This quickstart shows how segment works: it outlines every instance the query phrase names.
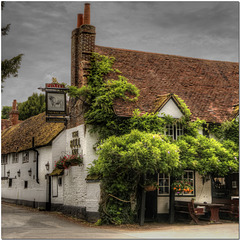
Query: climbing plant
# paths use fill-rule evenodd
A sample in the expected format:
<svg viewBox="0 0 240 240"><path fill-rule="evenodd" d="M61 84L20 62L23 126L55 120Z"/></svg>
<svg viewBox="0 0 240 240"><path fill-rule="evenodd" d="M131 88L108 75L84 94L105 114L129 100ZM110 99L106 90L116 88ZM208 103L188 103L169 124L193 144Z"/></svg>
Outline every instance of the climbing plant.
<svg viewBox="0 0 240 240"><path fill-rule="evenodd" d="M154 174L158 172L170 173L174 173L179 166L179 150L177 146L170 143L167 137L156 134L147 133L137 130L133 130L129 133L118 137L114 136L109 137L104 143L99 146L99 150L97 152L99 156L98 160L94 161L89 171L90 174L100 176L105 195L102 199L101 208L102 209L101 216L103 222L119 224L124 223L129 223L136 219L138 209L133 207L134 203L136 200L137 190L140 185L140 180L143 175Z"/></svg>
<svg viewBox="0 0 240 240"><path fill-rule="evenodd" d="M112 223L116 224L129 223L136 220L138 207L137 196L144 175L160 173L165 173L177 177L181 175L185 169L190 169L195 170L204 176L209 173L213 175L226 175L238 169L238 148L237 141L234 137L237 127L238 122L225 123L221 128L219 127L215 132L221 132L221 142L214 139L208 138L199 134L199 129L208 126L204 120L191 121L191 113L184 101L175 95L182 112L183 112L183 117L179 119L175 119L170 116L164 115L160 117L153 113L148 113L141 115L139 110L135 109L131 118L122 118L115 115L113 110L114 100L119 97L127 101L137 101L139 94L139 89L128 81L125 77L121 76L119 71L113 68L114 59L94 53L91 62L91 67L87 81L87 85L80 88L69 86L69 95L74 98L80 98L86 107L85 114L85 122L92 125L91 131L98 133L100 139L97 149L98 159L93 162L88 170L90 175L98 175L101 179L101 184L102 192L100 208L101 221L104 223ZM183 126L186 134L175 141L164 136L165 128L166 124L174 124L180 122ZM118 74L118 80L107 79L109 73L113 73Z"/></svg>

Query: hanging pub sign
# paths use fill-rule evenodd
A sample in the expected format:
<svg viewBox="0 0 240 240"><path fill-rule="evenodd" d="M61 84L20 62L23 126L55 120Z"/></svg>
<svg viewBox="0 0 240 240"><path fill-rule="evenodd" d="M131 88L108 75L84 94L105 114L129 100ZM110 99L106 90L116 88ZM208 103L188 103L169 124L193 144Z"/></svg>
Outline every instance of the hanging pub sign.
<svg viewBox="0 0 240 240"><path fill-rule="evenodd" d="M55 123L63 122L67 123L67 119L65 116L67 115L66 100L66 93L67 89L64 84L60 84L58 83L56 78L52 78L52 83L47 83L45 84L46 88L43 90L47 93L45 94L46 104L46 121L49 122L57 122Z"/></svg>
<svg viewBox="0 0 240 240"><path fill-rule="evenodd" d="M52 115L65 116L66 114L66 93L64 92L54 92L46 91L46 111L47 115Z"/></svg>

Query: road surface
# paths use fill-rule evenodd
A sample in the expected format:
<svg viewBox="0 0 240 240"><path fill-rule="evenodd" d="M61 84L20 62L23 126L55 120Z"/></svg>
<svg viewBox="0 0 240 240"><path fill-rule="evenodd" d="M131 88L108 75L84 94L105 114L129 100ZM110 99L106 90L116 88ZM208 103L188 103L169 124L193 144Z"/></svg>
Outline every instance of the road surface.
<svg viewBox="0 0 240 240"><path fill-rule="evenodd" d="M37 210L11 204L2 203L2 239L12 238L19 239L31 238L58 239L128 239L145 239L149 238L162 239L238 239L239 235L238 223L211 224L205 225L173 224L173 225L157 223L141 227L139 226L128 228L96 226L72 220L57 213L42 212Z"/></svg>

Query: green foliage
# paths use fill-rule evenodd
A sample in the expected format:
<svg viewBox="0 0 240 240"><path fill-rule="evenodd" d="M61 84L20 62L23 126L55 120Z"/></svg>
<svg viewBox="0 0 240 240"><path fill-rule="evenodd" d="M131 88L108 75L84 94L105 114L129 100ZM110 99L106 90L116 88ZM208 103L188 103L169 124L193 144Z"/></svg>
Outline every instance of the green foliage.
<svg viewBox="0 0 240 240"><path fill-rule="evenodd" d="M12 107L8 106L3 106L2 109L2 114L1 118L4 119L9 119L9 114L12 109Z"/></svg>
<svg viewBox="0 0 240 240"><path fill-rule="evenodd" d="M118 137L114 136L110 137L101 144L97 152L99 156L98 160L93 162L92 166L90 167L89 172L92 175L97 175L101 177L103 188L106 194L110 194L126 201L130 199L132 195L136 194L137 188L139 187L140 179L143 174L154 174L157 172L161 172L174 174L179 165L179 154L178 147L175 145L170 143L166 137L158 134L145 133L138 130L132 130L131 133L123 135ZM114 198L109 198L107 203L104 203L106 206L105 212L103 212L101 217L104 222L121 223L129 223L133 219L136 214L135 209L131 209L129 203L122 202ZM127 213L130 213L126 219Z"/></svg>
<svg viewBox="0 0 240 240"><path fill-rule="evenodd" d="M38 115L39 114L45 111L45 96L46 95L42 94L33 93L33 95L29 97L28 96L28 100L24 102L18 104L19 118L20 120L24 120L32 116Z"/></svg>
<svg viewBox="0 0 240 240"><path fill-rule="evenodd" d="M215 176L224 176L234 171L238 171L238 148L236 144L232 141L228 140L222 143L212 138L208 138L199 134L197 137L187 136L182 136L175 144L180 148L180 160L182 169L191 169L196 170L200 174L204 176L208 174Z"/></svg>
<svg viewBox="0 0 240 240"><path fill-rule="evenodd" d="M184 115L184 120L187 121L185 122L190 121L191 112L187 105L185 104L184 100L183 100L179 97L176 95L174 95L178 101L179 104L182 111L183 111Z"/></svg>
<svg viewBox="0 0 240 240"><path fill-rule="evenodd" d="M22 59L23 54L20 54L10 59L6 59L1 62L1 81L2 83L8 78L12 76L13 77L17 77L18 75L18 71L20 67ZM10 24L5 25L7 26L1 28L1 32L2 36L8 35L8 33L10 29ZM5 5L5 2L1 2L1 5L2 11ZM3 89L3 84L2 87Z"/></svg>
<svg viewBox="0 0 240 240"><path fill-rule="evenodd" d="M42 94L33 93L33 95L29 97L27 101L20 103L18 103L19 119L20 120L24 120L32 116L38 115L39 114L45 111L45 96L46 95ZM2 119L9 119L9 113L11 112L12 108L11 106L3 106L2 109Z"/></svg>
<svg viewBox="0 0 240 240"><path fill-rule="evenodd" d="M139 94L139 90L135 86L128 82L126 78L120 75L118 76L118 80L106 80L105 78L108 73L112 72L119 73L119 71L112 68L114 58L108 57L94 53L92 56L91 65L91 69L89 73L88 80L88 85L80 88L73 86L69 86L69 96L76 98L81 98L87 107L87 110L85 114L85 119L87 124L93 124L92 131L98 133L101 139L108 137L114 134L119 135L127 132L124 119L120 119L114 114L113 107L113 103L116 98L121 98L127 101L136 101ZM133 97L129 97L129 95Z"/></svg>
<svg viewBox="0 0 240 240"><path fill-rule="evenodd" d="M223 140L229 140L227 139L234 141L238 146L239 144L239 118L237 118L230 121L226 121L221 124L222 125L212 124L208 126L209 132L214 134L220 141Z"/></svg>
<svg viewBox="0 0 240 240"><path fill-rule="evenodd" d="M9 59L6 59L2 61L1 74L1 81L3 82L8 78L12 76L13 77L17 77L18 75L18 70L20 67L22 59L23 54L19 54L19 55L8 60Z"/></svg>

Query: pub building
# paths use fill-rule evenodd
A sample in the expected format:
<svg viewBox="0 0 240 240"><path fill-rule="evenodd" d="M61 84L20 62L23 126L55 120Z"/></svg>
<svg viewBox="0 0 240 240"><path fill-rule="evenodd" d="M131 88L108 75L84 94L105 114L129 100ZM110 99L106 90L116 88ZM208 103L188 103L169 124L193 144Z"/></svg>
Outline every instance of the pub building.
<svg viewBox="0 0 240 240"><path fill-rule="evenodd" d="M30 206L55 210L91 221L96 221L99 217L99 204L101 195L100 180L88 178L87 168L97 156L93 146L98 140L98 135L89 132L90 126L85 125L82 109L81 102L70 99L67 107L68 117L67 122L52 122L46 121L47 115L43 113L12 125L2 131L2 200ZM95 44L96 30L90 22L90 4L85 3L84 14L78 14L76 28L72 31L71 42L71 85L80 87L86 84L90 62L91 53L97 53L115 58L114 67L133 84L140 89L140 95L137 102L131 103L119 99L114 102L114 113L120 117L131 117L134 109L138 109L142 113L157 113L160 118L163 113L174 118L181 118L183 113L175 95L179 96L186 104L192 113L191 120L201 119L209 123L220 124L227 120L231 120L238 116L239 88L239 80L238 63L201 59L156 53L145 52L101 46ZM186 170L183 178L191 181L193 185L193 192L174 197L176 201L189 201L194 197L196 202L207 203L223 203L231 199L237 199L239 195L239 176L237 172L225 177L204 178L197 172L190 170ZM170 176L163 174L159 174L155 177L160 187L156 191L146 193L145 220L152 220L165 221L169 215ZM62 156L80 154L83 159L82 165L60 170L56 168L56 163ZM184 134L184 130L180 124L167 127L166 133L174 139ZM52 112L59 108L65 110L57 93L52 93L48 96L52 99ZM45 86L48 88L57 87L56 82ZM199 130L199 134L207 134L203 130Z"/></svg>

